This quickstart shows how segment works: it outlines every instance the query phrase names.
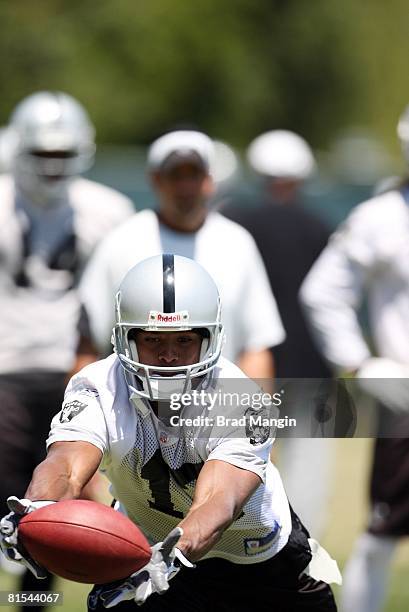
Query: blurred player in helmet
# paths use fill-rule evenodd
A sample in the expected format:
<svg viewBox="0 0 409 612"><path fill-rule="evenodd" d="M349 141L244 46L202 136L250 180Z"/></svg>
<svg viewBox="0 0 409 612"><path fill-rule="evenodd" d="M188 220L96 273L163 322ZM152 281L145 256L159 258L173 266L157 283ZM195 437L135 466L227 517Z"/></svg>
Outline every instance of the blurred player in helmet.
<svg viewBox="0 0 409 612"><path fill-rule="evenodd" d="M100 355L107 355L112 349L110 344L114 310L113 297L125 272L141 259L166 251L195 259L211 273L220 291L224 306L223 320L226 330L226 342L222 354L240 365L247 374L254 377L269 379L273 376L272 358L268 349L283 341L284 333L262 260L253 239L247 231L210 208L209 199L213 191L211 168L214 158L214 146L212 140L204 133L193 130L178 130L167 133L153 142L148 152L147 164L149 175L158 203L157 210L143 210L108 236L95 252L88 265L81 284L82 299L90 321L91 335Z"/></svg>
<svg viewBox="0 0 409 612"><path fill-rule="evenodd" d="M409 187L407 178L356 207L334 235L313 267L302 288L301 294L305 309L324 355L338 374L355 375L360 386L378 401L378 437L375 442L370 491L371 511L366 532L360 536L347 566L342 605L343 611L377 612L382 609L385 597L389 566L399 538L409 534L409 255ZM405 157L409 162L409 107L403 114L398 125L398 133ZM371 348L361 327L358 315L359 308L364 299L368 306Z"/></svg>
<svg viewBox="0 0 409 612"><path fill-rule="evenodd" d="M15 134L14 180L17 190L21 196L42 207L57 206L59 200L67 197L67 192L71 179L90 168L93 162L95 150L94 136L95 132L85 111L76 100L65 94L58 93L39 92L22 101L14 111L10 121L11 132Z"/></svg>
<svg viewBox="0 0 409 612"><path fill-rule="evenodd" d="M93 164L95 149L94 128L84 108L73 98L65 93L43 91L31 95L18 104L12 115L3 140L6 144L9 174L0 175L0 299L2 304L0 362L0 495L2 502L12 492L19 491L19 496L26 489L33 468L46 452L41 441L47 432L50 417L61 403L67 374L73 366L77 340L77 326L80 308L76 288L83 266L98 241L112 228L132 213L132 203L114 190L79 177ZM35 587L29 573L21 587L27 591Z"/></svg>
<svg viewBox="0 0 409 612"><path fill-rule="evenodd" d="M219 390L243 388L251 392L259 388L232 363L221 357L223 331L220 299L215 282L203 268L191 259L164 253L144 260L127 272L116 296L115 354L88 366L72 378L68 386L62 412L54 417L48 442L48 458L37 468L24 499L9 498L10 514L1 520L1 543L8 555L32 566L34 562L14 545L19 514L35 509L41 499L57 500L77 497L90 476L100 467L111 482L118 507L151 538L153 556L148 565L125 580L112 584L95 586L88 600L88 609L94 611L116 606L121 610L135 610L138 603L145 610L213 610L241 612L254 606L265 611L273 604L277 610L337 610L328 582L341 580L336 564L308 534L288 503L278 471L268 459L273 441L269 427L264 435L249 439L245 425L226 424L217 428L213 421L193 428L181 418L210 414L207 401L188 406L186 399ZM179 426L172 425L171 402L176 393L186 407L178 412ZM247 410L238 401L233 410L236 418ZM221 399L212 408L220 415L226 412ZM34 564L33 571L43 571Z"/></svg>

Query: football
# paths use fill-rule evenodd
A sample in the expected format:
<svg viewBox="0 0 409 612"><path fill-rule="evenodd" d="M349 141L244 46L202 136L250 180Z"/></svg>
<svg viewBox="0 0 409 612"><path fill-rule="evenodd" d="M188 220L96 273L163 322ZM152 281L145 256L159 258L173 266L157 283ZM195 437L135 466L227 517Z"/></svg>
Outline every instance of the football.
<svg viewBox="0 0 409 612"><path fill-rule="evenodd" d="M18 530L19 541L35 561L52 573L69 580L82 583L101 584L125 578L148 563L151 557L151 550L148 541L138 527L125 516L109 507L92 501L82 500L66 500L43 507L28 514L21 519Z"/></svg>

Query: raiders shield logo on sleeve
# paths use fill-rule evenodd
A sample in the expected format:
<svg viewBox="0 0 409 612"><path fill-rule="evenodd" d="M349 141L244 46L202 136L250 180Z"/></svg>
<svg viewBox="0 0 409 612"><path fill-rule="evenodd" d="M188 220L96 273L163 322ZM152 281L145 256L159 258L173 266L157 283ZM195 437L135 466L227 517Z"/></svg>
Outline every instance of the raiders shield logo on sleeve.
<svg viewBox="0 0 409 612"><path fill-rule="evenodd" d="M265 408L256 410L251 407L245 411L246 423L246 436L252 445L260 445L265 443L271 435L270 432L271 428L267 412Z"/></svg>
<svg viewBox="0 0 409 612"><path fill-rule="evenodd" d="M59 419L61 423L66 423L70 421L87 407L87 404L82 403L78 400L74 400L74 401L66 403L63 407L61 412L60 419Z"/></svg>

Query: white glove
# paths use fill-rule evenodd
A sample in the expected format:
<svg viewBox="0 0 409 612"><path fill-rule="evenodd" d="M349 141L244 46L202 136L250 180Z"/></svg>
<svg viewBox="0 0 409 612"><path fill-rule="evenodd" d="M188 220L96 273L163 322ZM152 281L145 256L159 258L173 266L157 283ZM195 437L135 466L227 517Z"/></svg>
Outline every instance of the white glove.
<svg viewBox="0 0 409 612"><path fill-rule="evenodd" d="M364 362L356 374L360 387L366 392L394 412L400 414L409 412L409 367L387 358L370 358Z"/></svg>
<svg viewBox="0 0 409 612"><path fill-rule="evenodd" d="M2 518L0 522L0 549L8 560L18 563L24 566L32 572L36 578L43 579L47 577L48 572L31 558L18 541L18 525L21 518L25 515L37 509L55 502L53 501L32 501L28 499L20 499L15 496L10 496L7 500L7 504L11 512Z"/></svg>
<svg viewBox="0 0 409 612"><path fill-rule="evenodd" d="M174 577L182 566L193 568L193 564L188 561L176 545L184 531L180 527L176 527L168 535L163 542L158 543L151 548L152 556L148 564L130 576L124 581L116 586L111 584L95 586L88 598L88 608L93 611L101 600L105 608L112 608L123 601L134 600L137 605L142 605L152 593L162 593L169 589L169 580Z"/></svg>

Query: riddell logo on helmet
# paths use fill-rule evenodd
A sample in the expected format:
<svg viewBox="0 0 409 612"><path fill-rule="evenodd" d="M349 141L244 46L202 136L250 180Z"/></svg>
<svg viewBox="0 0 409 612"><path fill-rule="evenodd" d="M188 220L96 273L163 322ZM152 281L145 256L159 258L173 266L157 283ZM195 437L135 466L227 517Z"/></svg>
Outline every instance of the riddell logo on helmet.
<svg viewBox="0 0 409 612"><path fill-rule="evenodd" d="M149 316L149 323L155 323L159 324L168 323L186 323L189 319L189 315L187 311L183 311L172 313L166 313L155 311L150 311Z"/></svg>
<svg viewBox="0 0 409 612"><path fill-rule="evenodd" d="M171 314L167 315L160 313L158 313L157 317L157 321L168 322L174 322L181 321L182 317L178 314L172 315Z"/></svg>

